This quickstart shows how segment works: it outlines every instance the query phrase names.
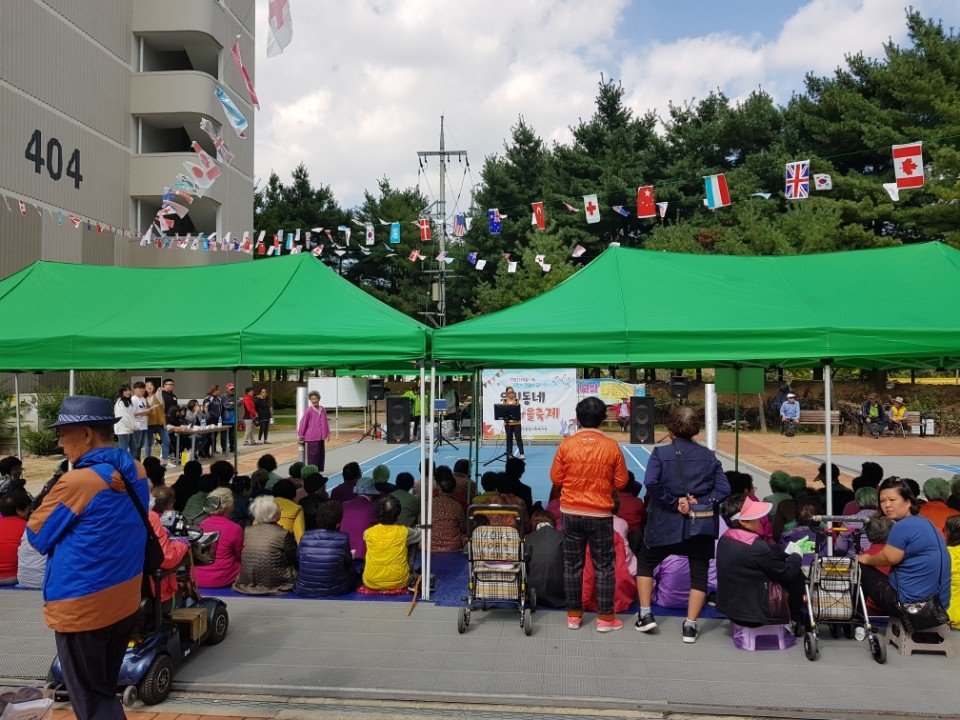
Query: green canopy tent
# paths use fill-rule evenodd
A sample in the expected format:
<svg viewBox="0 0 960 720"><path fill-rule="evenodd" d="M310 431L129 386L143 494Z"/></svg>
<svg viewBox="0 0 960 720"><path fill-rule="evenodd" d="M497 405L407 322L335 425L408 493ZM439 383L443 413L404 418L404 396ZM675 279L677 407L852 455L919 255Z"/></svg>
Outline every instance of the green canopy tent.
<svg viewBox="0 0 960 720"><path fill-rule="evenodd" d="M816 255L761 257L696 255L612 248L552 290L512 308L434 331L431 357L448 367L635 366L659 367L824 366L825 405L831 407L831 366L878 368L960 368L960 252L937 242L889 248ZM828 486L833 483L829 471L832 452L828 412L825 435ZM827 512L832 513L830 492Z"/></svg>
<svg viewBox="0 0 960 720"><path fill-rule="evenodd" d="M81 265L39 261L0 282L0 314L4 319L0 342L0 371L129 368L215 369L245 367L278 367L293 368L395 366L425 358L429 329L346 281L307 253L257 262L170 269L152 269ZM177 320L166 323L151 321L151 314L174 313Z"/></svg>
<svg viewBox="0 0 960 720"><path fill-rule="evenodd" d="M473 367L594 366L713 367L730 365L808 367L830 358L834 365L871 368L960 368L960 252L937 242L899 247L817 255L762 257L695 255L612 248L552 290L512 308L434 331L432 357L447 366Z"/></svg>

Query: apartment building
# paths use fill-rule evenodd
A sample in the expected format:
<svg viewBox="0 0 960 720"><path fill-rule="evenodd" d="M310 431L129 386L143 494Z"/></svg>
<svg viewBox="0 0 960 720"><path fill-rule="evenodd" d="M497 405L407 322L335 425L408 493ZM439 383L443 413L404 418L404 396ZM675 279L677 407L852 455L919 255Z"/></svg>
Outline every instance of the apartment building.
<svg viewBox="0 0 960 720"><path fill-rule="evenodd" d="M213 142L199 125L203 117L213 122L236 157L203 198L195 199L185 217L178 220L172 232L235 233L253 228L254 112L230 52L237 35L245 65L254 74L256 0L1 0L0 15L0 192L9 199L10 211L0 201L0 277L5 277L38 259L80 263L159 267L246 260L249 256L231 252L208 253L140 247L139 238L113 232L111 228L144 231L159 208L164 187L172 184L184 161L197 159L190 145L195 141L215 157ZM229 95L249 122L245 139L238 138L226 120L214 91L219 84ZM27 202L27 215L20 215L18 199ZM70 220L71 215L84 219L77 229Z"/></svg>

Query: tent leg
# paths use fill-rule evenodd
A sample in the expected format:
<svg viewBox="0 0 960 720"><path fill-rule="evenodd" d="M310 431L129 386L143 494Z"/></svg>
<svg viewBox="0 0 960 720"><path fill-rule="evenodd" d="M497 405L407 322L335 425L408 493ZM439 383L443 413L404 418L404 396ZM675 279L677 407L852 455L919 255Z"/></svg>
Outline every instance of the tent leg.
<svg viewBox="0 0 960 720"><path fill-rule="evenodd" d="M426 531L424 537L427 564L423 572L424 582L422 588L422 595L425 600L430 600L430 580L432 561L432 509L434 475L435 441L436 426L434 421L435 413L433 407L433 400L436 396L436 363L431 360L430 394L427 399L430 405L429 413L426 418L430 421L428 477L426 491L421 487L421 493L426 495L427 501L427 514ZM422 403L421 412L425 409Z"/></svg>
<svg viewBox="0 0 960 720"><path fill-rule="evenodd" d="M425 359L419 362L420 370L420 436L417 440L419 444L420 454L420 514L421 540L421 573L425 572L427 564L427 555L428 543L426 539L426 531L427 515L426 510L427 504L425 483L426 473L426 452L424 440L425 434L424 429L424 419L425 375Z"/></svg>
<svg viewBox="0 0 960 720"><path fill-rule="evenodd" d="M20 404L20 397L19 380L20 372L14 373L15 397L16 436L17 452L17 457L23 458L22 447L21 411Z"/></svg>
<svg viewBox="0 0 960 720"><path fill-rule="evenodd" d="M735 367L735 457L735 464L734 471L739 472L739 463L740 415L740 367Z"/></svg>
<svg viewBox="0 0 960 720"><path fill-rule="evenodd" d="M69 371L69 395L71 396L75 394L75 370L71 369ZM73 463L68 461L68 469L71 470L73 469Z"/></svg>
<svg viewBox="0 0 960 720"><path fill-rule="evenodd" d="M339 422L339 377L334 373L335 383L335 438L339 440L339 433L340 429Z"/></svg>
<svg viewBox="0 0 960 720"><path fill-rule="evenodd" d="M233 443L232 441L233 450L234 468L236 473L239 474L239 467L238 462L240 437L238 431L239 420L241 416L240 409L240 404L238 401L238 391L239 389L237 376L238 376L237 368L233 368L234 399L234 422L233 426L230 430L233 436Z"/></svg>
<svg viewBox="0 0 960 720"><path fill-rule="evenodd" d="M833 484L836 479L832 477L832 426L830 413L832 406L832 379L831 364L830 360L824 360L823 365L824 399L825 413L825 471L826 505L826 514L831 516L834 512L832 492ZM833 534L827 532L827 545L828 555L833 553Z"/></svg>

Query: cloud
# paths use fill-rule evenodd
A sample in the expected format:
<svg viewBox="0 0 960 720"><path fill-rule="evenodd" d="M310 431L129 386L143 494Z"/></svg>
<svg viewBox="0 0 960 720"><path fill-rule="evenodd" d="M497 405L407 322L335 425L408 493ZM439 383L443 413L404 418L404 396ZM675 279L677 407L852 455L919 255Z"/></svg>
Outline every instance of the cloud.
<svg viewBox="0 0 960 720"><path fill-rule="evenodd" d="M471 2L440 0L355 0L339 3L292 0L294 39L282 56L266 59L266 0L258 0L256 83L262 106L256 125L256 175L263 183L273 169L285 180L299 162L305 163L314 182L330 185L342 206L351 207L361 203L364 189L375 189L377 180L386 175L396 187L418 183L416 151L437 149L440 113L447 117L447 148L468 150L473 170L470 177L456 163L451 167L449 197L464 182L478 182L483 157L502 150L504 139L521 113L546 141L567 141L570 136L568 126L592 114L600 74L621 79L632 109L665 111L669 101L682 102L720 88L736 99L761 86L782 102L801 89L804 72L830 73L852 51L878 56L886 39L905 39L904 0L810 0L788 19L775 38L750 34L719 33L633 46L621 26L628 0L526 0ZM952 0L914 0L913 5L930 16L957 16ZM437 191L437 164L430 161L421 189Z"/></svg>

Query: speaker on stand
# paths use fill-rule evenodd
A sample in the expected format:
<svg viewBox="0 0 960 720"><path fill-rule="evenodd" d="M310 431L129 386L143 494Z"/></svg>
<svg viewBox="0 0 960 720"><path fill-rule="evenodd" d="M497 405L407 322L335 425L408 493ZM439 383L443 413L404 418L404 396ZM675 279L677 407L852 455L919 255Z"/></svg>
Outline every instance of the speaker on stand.
<svg viewBox="0 0 960 720"><path fill-rule="evenodd" d="M411 420L411 403L409 398L405 397L386 397L387 433L387 444L405 444L411 442L410 424Z"/></svg>
<svg viewBox="0 0 960 720"><path fill-rule="evenodd" d="M631 400L630 417L630 444L655 444L654 434L655 422L655 415L654 398L633 396Z"/></svg>
<svg viewBox="0 0 960 720"><path fill-rule="evenodd" d="M688 397L688 378L683 375L673 375L670 380L671 396L682 404Z"/></svg>
<svg viewBox="0 0 960 720"><path fill-rule="evenodd" d="M373 401L373 407L372 422L369 428L361 437L357 442L362 442L365 438L369 437L375 440L381 437L380 432L378 414L378 402L385 398L385 387L383 379L374 378L369 380L367 388L367 401Z"/></svg>

